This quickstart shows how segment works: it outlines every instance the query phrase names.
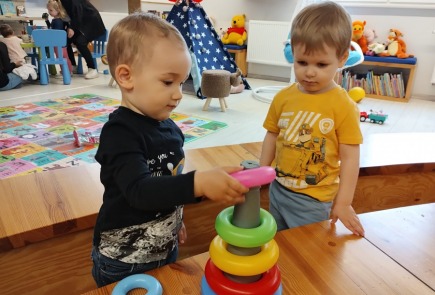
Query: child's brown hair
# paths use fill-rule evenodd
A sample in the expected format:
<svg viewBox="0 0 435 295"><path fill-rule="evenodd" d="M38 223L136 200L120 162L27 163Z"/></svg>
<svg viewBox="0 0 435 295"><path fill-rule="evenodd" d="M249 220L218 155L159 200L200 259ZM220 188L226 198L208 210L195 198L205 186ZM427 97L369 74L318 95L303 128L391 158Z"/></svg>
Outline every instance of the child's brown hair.
<svg viewBox="0 0 435 295"><path fill-rule="evenodd" d="M184 46L187 51L187 46L180 32L171 24L161 18L149 13L140 12L136 12L119 21L112 29L109 36L107 48L107 56L110 72L114 78L115 68L120 64L126 64L132 67L139 66L145 61L149 60L153 53L153 48L156 43L156 39L161 38L166 38L170 39L178 45Z"/></svg>
<svg viewBox="0 0 435 295"><path fill-rule="evenodd" d="M14 32L11 26L7 24L4 24L0 25L0 33L4 38L8 37L15 34L14 33Z"/></svg>
<svg viewBox="0 0 435 295"><path fill-rule="evenodd" d="M352 22L349 15L342 6L330 1L327 1L307 6L299 12L293 21L291 29L291 39L292 49L296 45L301 45L305 46L305 51L309 54L318 50L322 50L324 45L335 48L337 57L340 58L349 50L352 36Z"/></svg>

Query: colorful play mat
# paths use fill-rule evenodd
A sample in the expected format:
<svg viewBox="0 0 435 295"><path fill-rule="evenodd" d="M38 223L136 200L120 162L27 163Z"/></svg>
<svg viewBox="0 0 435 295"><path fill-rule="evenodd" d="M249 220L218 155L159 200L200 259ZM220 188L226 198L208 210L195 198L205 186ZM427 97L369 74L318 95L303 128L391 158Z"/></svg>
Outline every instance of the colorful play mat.
<svg viewBox="0 0 435 295"><path fill-rule="evenodd" d="M89 135L98 137L104 124L108 119L108 115L119 106L119 100L92 94L81 94L51 100L4 107L0 107L0 179L21 175L70 167L96 162L94 158L96 152L97 144L84 144L77 146L74 142L73 130L80 135ZM181 129L185 137L185 144L215 132L227 126L225 123L187 115L179 113L173 113L171 117Z"/></svg>

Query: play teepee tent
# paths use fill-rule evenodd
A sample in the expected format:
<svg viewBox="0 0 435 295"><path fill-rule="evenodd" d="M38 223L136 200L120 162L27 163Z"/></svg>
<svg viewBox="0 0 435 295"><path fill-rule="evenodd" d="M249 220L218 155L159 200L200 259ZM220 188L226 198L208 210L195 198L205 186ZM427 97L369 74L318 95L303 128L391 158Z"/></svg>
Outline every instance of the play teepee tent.
<svg viewBox="0 0 435 295"><path fill-rule="evenodd" d="M206 70L217 69L227 70L232 73L236 72L237 66L234 60L221 41L219 36L216 32L204 10L200 4L192 1L187 1L183 0L176 3L170 12L167 17L167 21L176 26L183 36L190 51L192 62L191 76L193 81L193 85L196 93L199 98L203 98L200 87L201 85L201 78L202 72ZM246 89L251 89L244 76L242 79Z"/></svg>

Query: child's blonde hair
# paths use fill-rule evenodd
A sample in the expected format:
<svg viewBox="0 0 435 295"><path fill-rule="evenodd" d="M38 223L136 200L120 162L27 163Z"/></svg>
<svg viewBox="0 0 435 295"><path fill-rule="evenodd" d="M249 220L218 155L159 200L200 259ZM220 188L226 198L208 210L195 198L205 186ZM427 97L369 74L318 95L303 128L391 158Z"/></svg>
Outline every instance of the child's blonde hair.
<svg viewBox="0 0 435 295"><path fill-rule="evenodd" d="M170 39L176 45L183 46L187 51L187 46L180 32L170 23L153 14L141 12L136 12L119 21L110 31L107 47L107 56L110 72L114 78L115 68L120 64L126 64L133 67L142 65L144 61L149 60L153 53L153 48L156 43L158 38Z"/></svg>
<svg viewBox="0 0 435 295"><path fill-rule="evenodd" d="M319 3L307 6L299 12L293 21L291 29L290 40L291 38L292 49L297 45L301 45L305 46L305 52L309 54L319 50L323 50L323 46L327 45L336 49L337 58L341 58L349 49L352 36L352 23L349 15L341 5L329 1Z"/></svg>
<svg viewBox="0 0 435 295"><path fill-rule="evenodd" d="M67 17L67 14L62 5L60 1L58 0L49 0L47 3L47 9L52 8L59 12L59 17L62 18L62 19Z"/></svg>

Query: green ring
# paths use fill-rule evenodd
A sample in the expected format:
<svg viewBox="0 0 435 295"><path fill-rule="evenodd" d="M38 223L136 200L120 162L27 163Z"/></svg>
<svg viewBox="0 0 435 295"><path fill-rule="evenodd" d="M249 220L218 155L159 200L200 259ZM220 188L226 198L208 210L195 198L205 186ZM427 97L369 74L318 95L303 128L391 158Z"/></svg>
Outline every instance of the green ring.
<svg viewBox="0 0 435 295"><path fill-rule="evenodd" d="M215 227L218 234L223 240L229 244L240 247L249 248L262 246L272 240L276 233L277 229L276 221L270 213L260 207L260 226L253 228L242 228L234 226L231 222L234 210L234 205L221 211L216 218Z"/></svg>

